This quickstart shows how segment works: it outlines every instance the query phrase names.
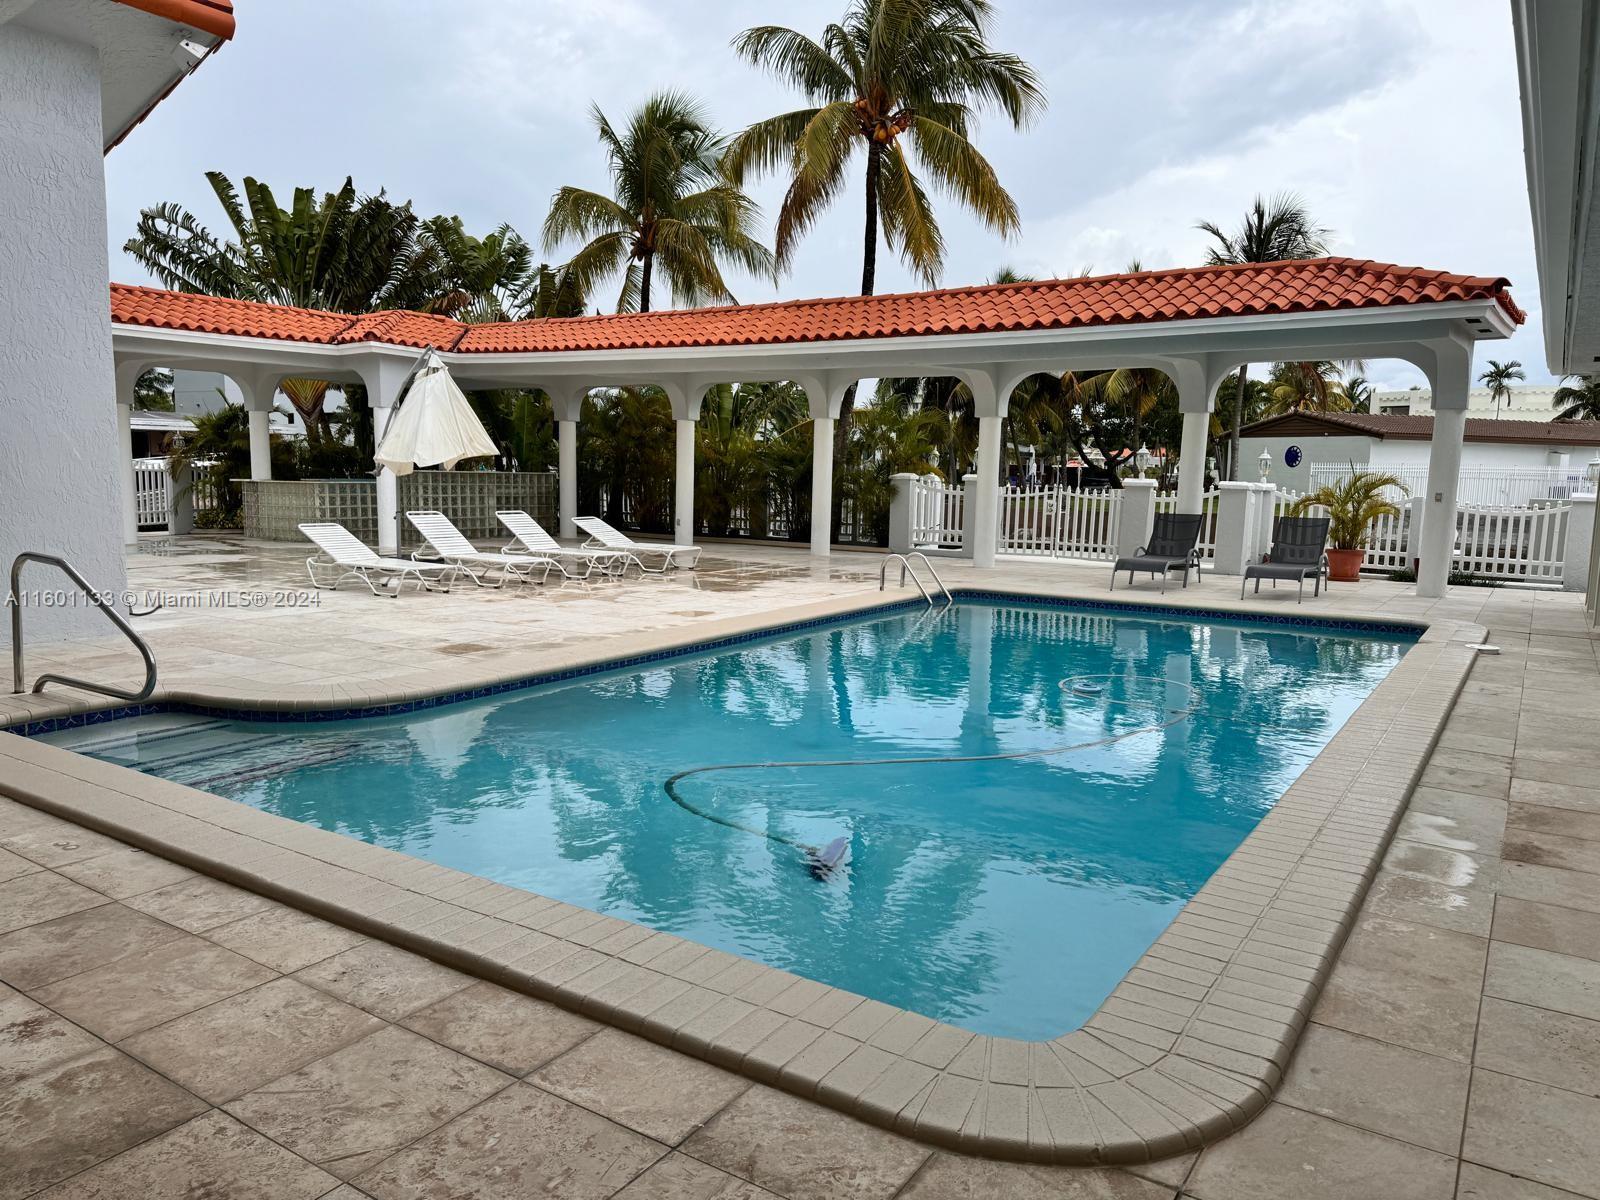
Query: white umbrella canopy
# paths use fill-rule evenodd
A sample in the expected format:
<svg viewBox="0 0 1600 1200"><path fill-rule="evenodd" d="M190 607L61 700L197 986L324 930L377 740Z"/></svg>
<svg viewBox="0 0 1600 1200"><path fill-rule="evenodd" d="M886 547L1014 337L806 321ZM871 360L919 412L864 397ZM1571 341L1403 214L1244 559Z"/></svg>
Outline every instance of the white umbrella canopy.
<svg viewBox="0 0 1600 1200"><path fill-rule="evenodd" d="M392 418L374 457L377 463L402 476L417 467L441 466L448 471L464 458L498 455L498 450L436 351L429 350Z"/></svg>

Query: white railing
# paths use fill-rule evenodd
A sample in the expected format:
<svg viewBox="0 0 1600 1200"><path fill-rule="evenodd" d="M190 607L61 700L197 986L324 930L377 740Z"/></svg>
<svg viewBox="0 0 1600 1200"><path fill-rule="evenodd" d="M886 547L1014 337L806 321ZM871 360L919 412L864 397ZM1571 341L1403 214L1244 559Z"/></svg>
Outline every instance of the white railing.
<svg viewBox="0 0 1600 1200"><path fill-rule="evenodd" d="M918 477L911 485L912 523L912 546L921 549L960 549L964 543L964 486L950 485L934 474Z"/></svg>
<svg viewBox="0 0 1600 1200"><path fill-rule="evenodd" d="M1576 491L1588 490L1583 472L1559 467L1519 467L1515 468L1463 467L1458 476L1458 504L1496 507L1524 506L1536 501L1566 500ZM1408 463L1393 466L1358 464L1357 470L1394 475L1414 496L1427 493L1427 463ZM1351 463L1314 463L1309 466L1310 490L1337 483L1351 475Z"/></svg>
<svg viewBox="0 0 1600 1200"><path fill-rule="evenodd" d="M1219 489L1214 488L1203 493L1201 511L1204 517L1197 547L1204 562L1214 560L1217 536L1216 530L1220 493ZM1153 510L1157 513L1178 513L1178 495L1174 493L1157 493Z"/></svg>
<svg viewBox="0 0 1600 1200"><path fill-rule="evenodd" d="M1457 534L1453 564L1454 570L1497 578L1560 581L1563 574L1567 523L1572 505L1550 505L1536 508L1470 505L1457 508Z"/></svg>
<svg viewBox="0 0 1600 1200"><path fill-rule="evenodd" d="M1456 515L1456 532L1452 569L1469 574L1501 579L1558 582L1563 576L1567 523L1572 505L1546 501L1538 505L1522 506L1458 504ZM1365 568L1390 571L1408 568L1418 552L1413 503L1397 497L1398 513L1377 518L1367 530ZM1299 495L1280 490L1275 495L1274 516L1286 516ZM1305 515L1325 515L1326 510L1316 507Z"/></svg>
<svg viewBox="0 0 1600 1200"><path fill-rule="evenodd" d="M133 463L137 523L140 528L166 527L169 520L171 479L165 457L152 459L135 459Z"/></svg>
<svg viewBox="0 0 1600 1200"><path fill-rule="evenodd" d="M164 457L133 459L135 502L138 527L145 529L169 528L173 497L173 483L170 471L170 460ZM197 460L194 465L190 495L194 512L208 511L218 506L217 487L208 468L215 466L215 460Z"/></svg>
<svg viewBox="0 0 1600 1200"><path fill-rule="evenodd" d="M1057 486L1027 489L1001 488L998 551L1004 554L1099 560L1114 559L1123 493L1118 489L1073 490Z"/></svg>

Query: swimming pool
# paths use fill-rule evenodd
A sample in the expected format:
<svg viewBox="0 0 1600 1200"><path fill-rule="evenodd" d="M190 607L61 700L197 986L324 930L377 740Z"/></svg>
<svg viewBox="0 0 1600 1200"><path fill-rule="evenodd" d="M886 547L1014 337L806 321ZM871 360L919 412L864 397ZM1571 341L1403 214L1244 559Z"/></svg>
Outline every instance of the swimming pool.
<svg viewBox="0 0 1600 1200"><path fill-rule="evenodd" d="M394 717L331 723L241 722L175 714L141 717L47 735L45 739L323 827L712 945L969 1029L1027 1039L1052 1037L1080 1025L1406 650L1403 636L968 601L947 613L903 610L728 649ZM848 865L822 872L804 847L823 848L843 837L851 850ZM774 762L814 764L682 774L696 768Z"/></svg>

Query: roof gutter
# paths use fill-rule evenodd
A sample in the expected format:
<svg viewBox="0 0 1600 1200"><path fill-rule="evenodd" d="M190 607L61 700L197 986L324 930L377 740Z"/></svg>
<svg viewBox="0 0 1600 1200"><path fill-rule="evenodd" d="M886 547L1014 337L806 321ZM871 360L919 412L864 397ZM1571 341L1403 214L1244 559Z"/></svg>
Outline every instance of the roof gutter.
<svg viewBox="0 0 1600 1200"><path fill-rule="evenodd" d="M230 6L217 3L212 0L114 0L118 3L212 35L224 41L234 37L236 26L235 18Z"/></svg>

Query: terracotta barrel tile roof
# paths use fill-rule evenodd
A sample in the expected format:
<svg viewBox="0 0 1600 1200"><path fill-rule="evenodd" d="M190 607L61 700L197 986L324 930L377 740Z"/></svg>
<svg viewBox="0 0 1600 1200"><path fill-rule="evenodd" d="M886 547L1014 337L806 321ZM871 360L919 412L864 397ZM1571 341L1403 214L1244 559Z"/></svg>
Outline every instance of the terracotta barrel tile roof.
<svg viewBox="0 0 1600 1200"><path fill-rule="evenodd" d="M1503 277L1473 277L1340 257L1297 262L1165 270L1091 278L1041 281L867 297L845 297L699 309L467 325L439 316L408 312L384 312L355 317L112 285L113 320L120 323L338 344L366 341L471 352L545 352L725 346L1108 326L1167 321L1396 306L1428 302L1493 299L1519 324L1523 319Z"/></svg>
<svg viewBox="0 0 1600 1200"><path fill-rule="evenodd" d="M112 318L114 323L176 330L327 344L352 324L352 318L343 314L126 285L111 284Z"/></svg>
<svg viewBox="0 0 1600 1200"><path fill-rule="evenodd" d="M186 25L223 39L231 39L235 32L235 18L232 0L116 0L116 2L166 19L180 25Z"/></svg>

